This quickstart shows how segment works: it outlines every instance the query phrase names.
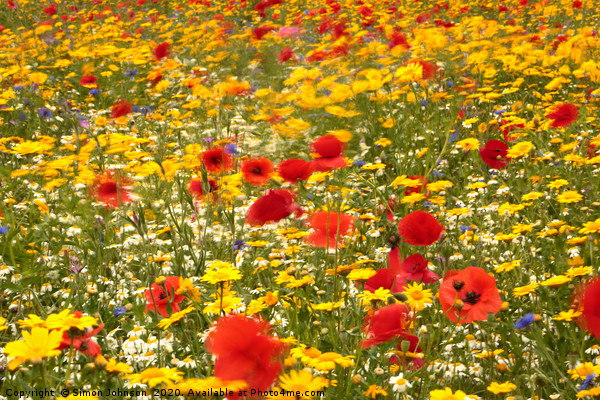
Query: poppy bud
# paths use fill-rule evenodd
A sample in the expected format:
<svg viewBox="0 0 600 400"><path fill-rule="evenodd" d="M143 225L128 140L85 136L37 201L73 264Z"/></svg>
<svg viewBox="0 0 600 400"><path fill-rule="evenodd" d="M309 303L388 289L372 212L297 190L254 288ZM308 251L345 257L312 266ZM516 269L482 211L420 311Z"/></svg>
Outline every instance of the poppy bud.
<svg viewBox="0 0 600 400"><path fill-rule="evenodd" d="M408 299L407 295L402 292L398 292L393 294L394 298L395 298L400 301L403 302L407 301Z"/></svg>
<svg viewBox="0 0 600 400"><path fill-rule="evenodd" d="M400 243L400 239L401 239L399 235L394 233L395 234L391 234L388 239L388 243L393 247L395 247Z"/></svg>
<svg viewBox="0 0 600 400"><path fill-rule="evenodd" d="M401 346L401 351L406 354L408 352L409 352L411 344L410 341L406 340L402 340L401 343L400 348Z"/></svg>

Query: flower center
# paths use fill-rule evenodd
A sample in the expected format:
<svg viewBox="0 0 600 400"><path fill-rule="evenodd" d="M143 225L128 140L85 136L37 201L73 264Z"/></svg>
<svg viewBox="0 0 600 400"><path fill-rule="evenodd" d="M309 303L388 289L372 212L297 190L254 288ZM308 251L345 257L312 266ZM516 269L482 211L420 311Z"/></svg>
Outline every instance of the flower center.
<svg viewBox="0 0 600 400"><path fill-rule="evenodd" d="M464 300L463 301L471 305L474 305L479 302L481 295L473 291L466 293L466 296Z"/></svg>

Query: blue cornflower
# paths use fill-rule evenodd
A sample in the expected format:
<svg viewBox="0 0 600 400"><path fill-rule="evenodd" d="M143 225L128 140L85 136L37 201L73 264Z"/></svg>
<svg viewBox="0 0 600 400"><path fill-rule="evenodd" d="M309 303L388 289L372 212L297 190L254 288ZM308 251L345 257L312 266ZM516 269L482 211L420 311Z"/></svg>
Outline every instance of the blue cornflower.
<svg viewBox="0 0 600 400"><path fill-rule="evenodd" d="M224 146L224 151L226 154L233 155L238 154L238 151L236 145L232 143L229 143Z"/></svg>
<svg viewBox="0 0 600 400"><path fill-rule="evenodd" d="M9 226L0 226L0 234L6 234L9 230Z"/></svg>
<svg viewBox="0 0 600 400"><path fill-rule="evenodd" d="M38 110L38 112L39 116L45 119L47 119L52 118L53 114L51 110L44 107L43 107Z"/></svg>
<svg viewBox="0 0 600 400"><path fill-rule="evenodd" d="M249 246L242 240L236 240L233 245L234 251L242 250L243 248Z"/></svg>
<svg viewBox="0 0 600 400"><path fill-rule="evenodd" d="M97 89L91 89L89 92L89 94L95 96L99 94L99 90Z"/></svg>
<svg viewBox="0 0 600 400"><path fill-rule="evenodd" d="M536 315L533 313L529 313L524 316L516 321L514 325L514 329L520 330L524 329L528 327L536 321Z"/></svg>
<svg viewBox="0 0 600 400"><path fill-rule="evenodd" d="M589 375L588 375L583 382L578 388L579 391L585 390L591 383L597 375L598 374L593 373Z"/></svg>
<svg viewBox="0 0 600 400"><path fill-rule="evenodd" d="M114 313L115 316L120 316L126 313L127 311L125 307L120 306L115 308Z"/></svg>

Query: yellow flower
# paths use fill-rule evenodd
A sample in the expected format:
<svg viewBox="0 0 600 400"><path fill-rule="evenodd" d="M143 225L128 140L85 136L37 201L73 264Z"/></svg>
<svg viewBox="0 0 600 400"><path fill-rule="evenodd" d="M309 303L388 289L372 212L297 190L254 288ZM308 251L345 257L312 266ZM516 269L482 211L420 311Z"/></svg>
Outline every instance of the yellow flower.
<svg viewBox="0 0 600 400"><path fill-rule="evenodd" d="M515 260L503 263L495 267L494 270L496 272L507 272L512 270L516 268L516 267L520 267L521 260L519 259L520 260Z"/></svg>
<svg viewBox="0 0 600 400"><path fill-rule="evenodd" d="M358 268L351 271L346 277L350 280L359 280L357 281L367 280L376 274L376 271L372 268L368 267L366 268Z"/></svg>
<svg viewBox="0 0 600 400"><path fill-rule="evenodd" d="M385 169L386 165L387 164L379 163L375 163L373 164L369 163L362 166L361 169L368 170L380 170Z"/></svg>
<svg viewBox="0 0 600 400"><path fill-rule="evenodd" d="M420 187L424 184L421 180L417 179L413 179L409 178L405 175L401 175L393 180L391 184L391 185L395 187L402 186L409 188L416 188Z"/></svg>
<svg viewBox="0 0 600 400"><path fill-rule="evenodd" d="M460 148L466 150L477 150L480 146L480 141L474 138L468 138L460 141L456 143L455 147Z"/></svg>
<svg viewBox="0 0 600 400"><path fill-rule="evenodd" d="M583 224L583 228L579 229L579 233L586 234L596 233L600 233L600 218L599 218L594 221L586 222Z"/></svg>
<svg viewBox="0 0 600 400"><path fill-rule="evenodd" d="M325 352L327 353L322 353L315 358L311 359L307 364L308 367L314 368L320 372L324 372L332 370L338 365L345 368L350 367L354 365L353 356L343 356L337 353L333 352Z"/></svg>
<svg viewBox="0 0 600 400"><path fill-rule="evenodd" d="M568 185L568 181L564 179L559 179L555 180L546 185L549 188L553 189L557 189L563 186Z"/></svg>
<svg viewBox="0 0 600 400"><path fill-rule="evenodd" d="M559 286L572 280L568 277L564 275L558 275L545 280L545 281L541 282L540 285L545 286L550 286L554 287L555 286Z"/></svg>
<svg viewBox="0 0 600 400"><path fill-rule="evenodd" d="M525 205L521 204L511 204L507 202L506 202L499 207L497 211L499 215L512 215L525 208Z"/></svg>
<svg viewBox="0 0 600 400"><path fill-rule="evenodd" d="M375 399L378 395L387 396L388 392L384 390L381 386L379 386L372 384L374 385L370 385L368 389L363 394L368 397Z"/></svg>
<svg viewBox="0 0 600 400"><path fill-rule="evenodd" d="M104 368L107 372L117 374L128 374L132 372L132 368L128 364L120 362L117 362L116 359L112 358L107 361L105 366ZM102 357L103 359L103 357L99 355L97 359Z"/></svg>
<svg viewBox="0 0 600 400"><path fill-rule="evenodd" d="M200 297L200 290L194 286L193 282L188 278L180 278L179 283L179 288L176 292L177 295L188 295L191 300L196 302L200 302L201 298Z"/></svg>
<svg viewBox="0 0 600 400"><path fill-rule="evenodd" d="M514 288L513 291L513 296L516 297L522 297L534 292L539 285L539 284L534 282L524 286Z"/></svg>
<svg viewBox="0 0 600 400"><path fill-rule="evenodd" d="M569 322L573 320L573 318L576 318L582 315L582 311L577 311L573 309L569 309L569 310L565 312L561 312L557 315L552 318L554 320L566 321Z"/></svg>
<svg viewBox="0 0 600 400"><path fill-rule="evenodd" d="M5 319L7 318L0 317L0 331L1 331L5 330L9 328L6 324L5 326L7 320Z"/></svg>
<svg viewBox="0 0 600 400"><path fill-rule="evenodd" d="M384 138L382 138L373 143L377 146L382 147L386 147L392 144L393 143L390 139Z"/></svg>
<svg viewBox="0 0 600 400"><path fill-rule="evenodd" d="M218 298L212 303L208 303L203 310L203 313L208 314L215 314L223 312L228 313L238 308L242 305L242 300L236 296L230 295L226 295Z"/></svg>
<svg viewBox="0 0 600 400"><path fill-rule="evenodd" d="M341 301L337 302L330 302L315 304L311 304L312 309L315 310L331 311L342 306L344 303Z"/></svg>
<svg viewBox="0 0 600 400"><path fill-rule="evenodd" d="M583 197L579 192L575 191L565 191L556 197L557 201L561 203L576 203L582 200L584 198Z"/></svg>
<svg viewBox="0 0 600 400"><path fill-rule="evenodd" d="M471 209L469 208L454 208L452 209L448 209L446 212L447 214L452 216L467 215L471 212Z"/></svg>
<svg viewBox="0 0 600 400"><path fill-rule="evenodd" d="M576 396L577 398L592 397L599 397L600 395L600 387L592 387L594 388L579 391Z"/></svg>
<svg viewBox="0 0 600 400"><path fill-rule="evenodd" d="M323 353L315 347L308 347L305 345L301 345L297 347L290 350L290 354L293 358L300 359L303 363L307 364L314 359L316 359Z"/></svg>
<svg viewBox="0 0 600 400"><path fill-rule="evenodd" d="M304 369L300 371L293 370L288 374L281 375L279 379L281 388L287 391L297 392L301 392L300 398L304 398L308 399L314 397L310 395L305 395L305 393L315 392L320 390L328 385L328 380L320 376L314 377L309 369Z"/></svg>
<svg viewBox="0 0 600 400"><path fill-rule="evenodd" d="M210 266L208 271L202 276L201 280L209 283L214 284L221 283L234 280L238 280L242 278L242 275L240 271L232 266L230 263L218 262L220 263L215 262Z"/></svg>
<svg viewBox="0 0 600 400"><path fill-rule="evenodd" d="M404 287L404 294L409 298L405 301L410 307L416 311L419 311L423 309L428 305L433 303L433 295L431 289L423 289L423 283L413 283L412 285L410 284Z"/></svg>
<svg viewBox="0 0 600 400"><path fill-rule="evenodd" d="M157 326L165 330L169 328L172 324L179 322L184 316L193 311L193 306L190 306L185 309L172 314L172 315L167 318L165 318L158 322Z"/></svg>
<svg viewBox="0 0 600 400"><path fill-rule="evenodd" d="M183 372L177 370L177 368L149 368L138 374L128 374L125 378L129 380L131 385L138 383L146 384L151 387L155 387L164 384L170 385L182 379Z"/></svg>
<svg viewBox="0 0 600 400"><path fill-rule="evenodd" d="M33 314L29 314L27 319L23 320L18 320L17 322L21 328L27 328L31 329L35 327L42 327L47 328L46 323L46 321L42 319L38 316Z"/></svg>
<svg viewBox="0 0 600 400"><path fill-rule="evenodd" d="M530 193L523 195L522 194L521 200L524 201L530 201L535 200L539 198L544 196L544 194L539 192L530 192Z"/></svg>
<svg viewBox="0 0 600 400"><path fill-rule="evenodd" d="M22 331L23 340L9 342L5 347L4 352L9 358L13 358L8 365L9 369L14 370L25 361L30 361L34 364L40 364L43 358L58 356L62 353L58 348L62 340L62 332L57 330L49 330L45 328L35 327L30 332L26 331Z"/></svg>
<svg viewBox="0 0 600 400"><path fill-rule="evenodd" d="M454 186L453 182L447 181L436 181L427 184L427 190L429 190L433 192L439 192L446 189L446 188Z"/></svg>
<svg viewBox="0 0 600 400"><path fill-rule="evenodd" d="M97 318L83 315L79 316L67 309L57 314L52 314L47 317L46 322L46 327L50 329L58 329L62 331L73 329L84 330L98 325L98 321Z"/></svg>
<svg viewBox="0 0 600 400"><path fill-rule="evenodd" d="M430 400L460 400L473 399L475 398L459 390L453 393L452 389L448 388L443 389L435 390L430 392Z"/></svg>
<svg viewBox="0 0 600 400"><path fill-rule="evenodd" d="M533 149L533 145L532 143L528 141L524 141L516 144L511 147L507 152L507 156L510 158L517 158L522 157L526 155Z"/></svg>
<svg viewBox="0 0 600 400"><path fill-rule="evenodd" d="M363 303L367 303L379 301L386 301L392 294L389 289L379 288L374 292L366 291L356 296L361 299Z"/></svg>
<svg viewBox="0 0 600 400"><path fill-rule="evenodd" d="M576 266L578 267L573 267L569 269L565 272L565 275L571 278L573 278L579 276L584 276L592 273L594 269L590 266Z"/></svg>
<svg viewBox="0 0 600 400"><path fill-rule="evenodd" d="M499 383L497 382L492 382L486 389L494 394L499 394L508 393L516 389L517 387L516 385L510 382Z"/></svg>
<svg viewBox="0 0 600 400"><path fill-rule="evenodd" d="M600 374L600 365L595 365L590 362L585 362L587 363L579 364L575 369L568 369L567 373L571 374L571 379L585 379L588 375L595 374Z"/></svg>
<svg viewBox="0 0 600 400"><path fill-rule="evenodd" d="M53 144L45 143L38 141L25 141L18 144L11 149L11 152L14 154L26 155L36 153L41 153L49 150L53 148Z"/></svg>
<svg viewBox="0 0 600 400"><path fill-rule="evenodd" d="M413 204L425 199L426 198L425 194L416 192L405 196L402 198L401 203L406 204Z"/></svg>

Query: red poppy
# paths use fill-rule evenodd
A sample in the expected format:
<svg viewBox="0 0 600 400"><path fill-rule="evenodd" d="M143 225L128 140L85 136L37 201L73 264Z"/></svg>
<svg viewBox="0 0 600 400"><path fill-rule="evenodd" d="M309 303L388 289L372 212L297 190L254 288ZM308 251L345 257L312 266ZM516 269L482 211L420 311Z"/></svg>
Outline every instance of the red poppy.
<svg viewBox="0 0 600 400"><path fill-rule="evenodd" d="M289 60L294 56L294 52L291 48L287 47L283 48L285 49L282 49L278 56L278 61L280 64L284 63Z"/></svg>
<svg viewBox="0 0 600 400"><path fill-rule="evenodd" d="M598 156L600 152L600 149L589 141L588 140L586 150L588 157L588 158L592 158Z"/></svg>
<svg viewBox="0 0 600 400"><path fill-rule="evenodd" d="M157 59L167 58L170 54L170 44L166 42L164 42L160 44L154 49L154 54Z"/></svg>
<svg viewBox="0 0 600 400"><path fill-rule="evenodd" d="M408 49L410 46L408 43L406 36L401 32L399 31L394 31L391 36L389 41L388 46L390 49L395 47L398 46L402 46Z"/></svg>
<svg viewBox="0 0 600 400"><path fill-rule="evenodd" d="M230 171L234 168L235 160L233 156L227 153L221 148L213 148L215 149L206 150L201 154L201 158L205 167L208 172L213 173L220 173Z"/></svg>
<svg viewBox="0 0 600 400"><path fill-rule="evenodd" d="M277 166L277 170L280 176L286 181L294 184L301 180L307 180L311 176L312 172L312 167L311 163L304 160L298 159L289 159L282 162Z"/></svg>
<svg viewBox="0 0 600 400"><path fill-rule="evenodd" d="M85 75L80 79L79 83L83 86L84 86L88 88L96 88L98 87L97 83L97 79L95 76L91 75Z"/></svg>
<svg viewBox="0 0 600 400"><path fill-rule="evenodd" d="M103 328L105 324L102 324L93 329L89 328L84 331L70 330L63 332L63 337L58 349L61 350L67 349L72 347L82 353L94 358L102 354L102 349L98 343L93 339ZM74 313L77 318L81 318L82 313L77 311Z"/></svg>
<svg viewBox="0 0 600 400"><path fill-rule="evenodd" d="M315 231L308 236L307 237L307 241L313 245L319 247L326 247L330 248L335 247L341 243L341 237L349 233L353 228L354 217L342 213L327 211L319 211L310 215L308 223L311 228Z"/></svg>
<svg viewBox="0 0 600 400"><path fill-rule="evenodd" d="M57 10L57 6L55 4L51 4L51 5L47 7L42 11L46 14L51 16L56 14Z"/></svg>
<svg viewBox="0 0 600 400"><path fill-rule="evenodd" d="M581 311L582 315L576 319L578 326L586 330L598 339L600 339L600 278L592 278L577 287L573 296L571 308L577 311Z"/></svg>
<svg viewBox="0 0 600 400"><path fill-rule="evenodd" d="M411 213L402 218L398 225L398 232L405 242L411 245L420 246L427 246L432 244L439 239L444 228L433 215L421 210L418 210Z"/></svg>
<svg viewBox="0 0 600 400"><path fill-rule="evenodd" d="M398 247L393 247L388 254L388 267L378 270L377 273L366 281L363 289L370 292L374 292L380 288L387 289L394 293L398 293L403 292L406 285L406 280L401 275L401 259Z"/></svg>
<svg viewBox="0 0 600 400"><path fill-rule="evenodd" d="M581 9L583 8L583 4L582 1L578 0L576 0L572 3L572 7L575 9Z"/></svg>
<svg viewBox="0 0 600 400"><path fill-rule="evenodd" d="M263 25L255 28L252 30L252 34L255 39L260 40L267 34L272 31L276 28L272 26Z"/></svg>
<svg viewBox="0 0 600 400"><path fill-rule="evenodd" d="M572 104L561 104L551 113L547 115L547 118L553 120L550 126L553 127L566 127L570 125L577 120L579 112L578 107Z"/></svg>
<svg viewBox="0 0 600 400"><path fill-rule="evenodd" d="M145 291L145 295L147 302L146 309L154 312L166 318L168 317L173 313L180 311L179 303L185 299L185 296L176 294L179 287L180 276L170 276L165 278L164 282L160 283L153 283L150 288Z"/></svg>
<svg viewBox="0 0 600 400"><path fill-rule="evenodd" d="M197 198L201 198L205 195L209 193L213 193L213 197L216 197L215 193L218 189L218 183L213 179L209 178L207 184L200 178L192 178L189 182L187 188L189 193Z"/></svg>
<svg viewBox="0 0 600 400"><path fill-rule="evenodd" d="M125 100L119 100L113 104L111 112L111 118L117 118L128 114L132 112L132 104Z"/></svg>
<svg viewBox="0 0 600 400"><path fill-rule="evenodd" d="M261 186L269 181L274 171L274 167L271 161L263 156L258 158L252 158L244 161L241 166L243 177L249 184L256 186Z"/></svg>
<svg viewBox="0 0 600 400"><path fill-rule="evenodd" d="M285 348L283 343L270 335L271 326L266 321L238 315L227 315L219 318L215 326L210 332L206 340L206 347L209 352L216 356L214 371L215 376L225 381L242 380L246 382L249 388L263 391L270 387L282 369L280 359L284 356ZM240 398L234 395L230 398Z"/></svg>
<svg viewBox="0 0 600 400"><path fill-rule="evenodd" d="M105 204L106 208L115 208L121 205L132 201L131 182L130 180L117 173L111 171L107 171L96 176L95 182L91 187L90 192L91 196L97 200Z"/></svg>
<svg viewBox="0 0 600 400"><path fill-rule="evenodd" d="M312 151L318 154L319 157L311 161L312 167L315 171L320 171L324 172L339 168L346 167L346 160L341 156L343 148L343 143L334 136L332 135L325 135L314 140L311 146Z"/></svg>
<svg viewBox="0 0 600 400"><path fill-rule="evenodd" d="M486 320L489 313L495 314L499 312L502 305L502 301L496 285L496 280L481 268L477 267L469 267L460 271L450 271L445 275L439 290L439 298L444 312L452 322L467 323Z"/></svg>
<svg viewBox="0 0 600 400"><path fill-rule="evenodd" d="M295 212L299 216L302 212L300 206L294 203L294 195L290 191L283 189L270 190L264 195L257 199L249 208L246 215L246 223L253 226L262 226L266 223L277 222L287 217Z"/></svg>
<svg viewBox="0 0 600 400"><path fill-rule="evenodd" d="M400 272L401 277L408 280L426 283L432 283L440 279L438 275L427 269L428 262L421 254L414 254L404 259L401 265Z"/></svg>
<svg viewBox="0 0 600 400"><path fill-rule="evenodd" d="M509 159L507 156L508 147L506 143L498 140L491 140L486 142L485 146L479 149L479 152L482 159L490 168L495 169L500 169L505 168L508 164Z"/></svg>
<svg viewBox="0 0 600 400"><path fill-rule="evenodd" d="M378 309L369 313L365 318L363 330L366 334L366 339L360 342L361 347L366 348L400 337L411 324L411 319L410 314L411 310L409 306L402 303L388 305Z"/></svg>

